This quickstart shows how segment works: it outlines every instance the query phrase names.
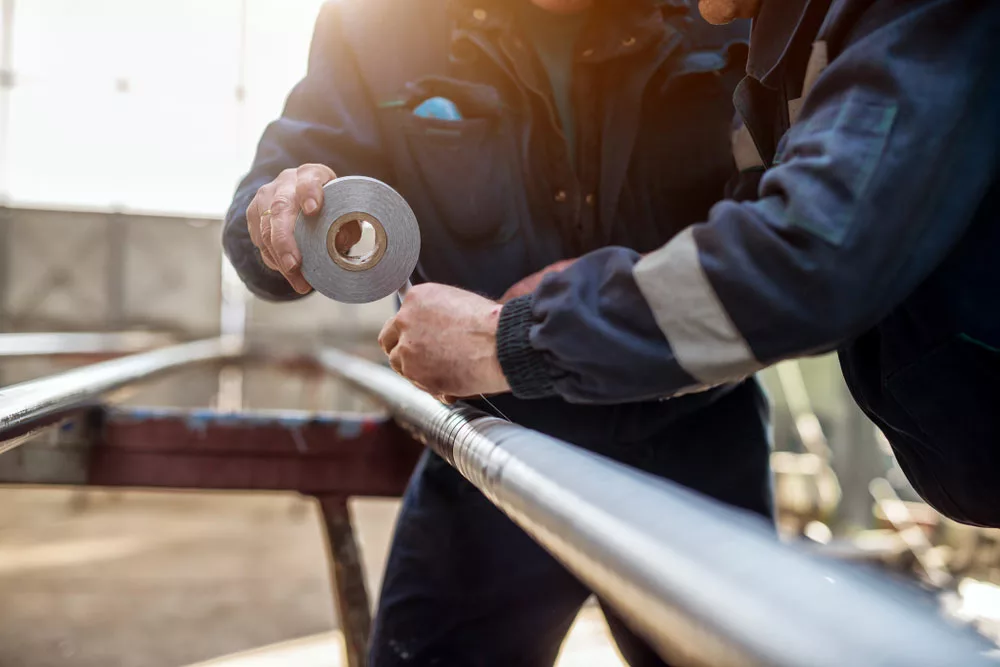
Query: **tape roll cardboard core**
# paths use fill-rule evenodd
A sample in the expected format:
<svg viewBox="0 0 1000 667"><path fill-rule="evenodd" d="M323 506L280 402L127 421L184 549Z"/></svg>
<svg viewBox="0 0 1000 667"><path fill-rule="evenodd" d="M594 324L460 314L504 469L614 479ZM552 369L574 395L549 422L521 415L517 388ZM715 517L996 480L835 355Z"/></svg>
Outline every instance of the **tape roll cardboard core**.
<svg viewBox="0 0 1000 667"><path fill-rule="evenodd" d="M374 267L384 257L387 244L387 236L384 226L372 215L362 212L350 212L343 215L333 222L327 234L327 250L332 260L343 268L350 271L364 271ZM366 238L368 229L372 230L372 239ZM370 249L362 247L370 239L371 245ZM357 240L351 243L356 234ZM351 229L356 226L357 232Z"/></svg>

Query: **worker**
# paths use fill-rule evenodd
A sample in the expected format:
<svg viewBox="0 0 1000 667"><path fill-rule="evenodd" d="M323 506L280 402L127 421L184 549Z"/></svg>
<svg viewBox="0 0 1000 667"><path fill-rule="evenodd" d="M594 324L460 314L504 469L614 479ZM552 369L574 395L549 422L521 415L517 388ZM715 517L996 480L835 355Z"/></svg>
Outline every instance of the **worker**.
<svg viewBox="0 0 1000 667"><path fill-rule="evenodd" d="M609 244L648 253L706 214L736 172L731 152L732 92L744 71L749 29L745 22L721 29L708 25L685 3L648 0L362 0L326 4L317 21L307 77L291 92L282 116L265 130L251 170L240 185L225 222L224 250L251 291L271 300L293 299L309 292L292 232L299 209L313 215L323 203L322 185L337 175L366 175L389 183L408 200L420 225L421 255L414 281L459 286L501 301L531 291L539 270ZM386 567L371 640L371 665L399 664L496 667L551 665L577 612L591 593L438 456L425 452L406 491ZM598 407L574 405L557 396L525 401L509 394L469 403L494 414L679 483L769 520L771 514L767 405L758 384L742 379L697 395L662 402L653 394ZM632 665L664 664L605 609L620 650ZM433 345L448 348L452 329ZM359 236L346 225L344 246Z"/></svg>
<svg viewBox="0 0 1000 667"><path fill-rule="evenodd" d="M686 227L661 248L644 256L626 247L598 249L543 280L533 292L502 304L438 284L415 290L381 335L393 365L434 392L459 396L510 391L527 400L557 396L576 403L605 403L684 394L741 378L780 360L837 350L845 377L857 402L890 441L898 463L918 493L945 516L973 525L1000 526L1000 55L1000 2L961 0L702 0L700 10L712 22L754 17L746 75L733 97L745 123L734 144L746 173L761 173L756 201L719 201L703 223ZM431 336L449 345L429 346Z"/></svg>

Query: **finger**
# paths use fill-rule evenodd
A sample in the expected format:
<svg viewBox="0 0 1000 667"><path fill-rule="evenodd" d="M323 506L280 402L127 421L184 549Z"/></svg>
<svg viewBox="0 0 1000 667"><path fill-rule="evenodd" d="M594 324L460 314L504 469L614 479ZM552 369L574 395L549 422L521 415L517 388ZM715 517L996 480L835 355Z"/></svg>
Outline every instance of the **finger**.
<svg viewBox="0 0 1000 667"><path fill-rule="evenodd" d="M516 283L507 290L501 298L500 303L505 303L510 300L524 295L530 293L537 286L537 282L541 279L537 273L524 278Z"/></svg>
<svg viewBox="0 0 1000 667"><path fill-rule="evenodd" d="M416 388L440 400L447 395L442 391L442 387L436 384L437 380L433 375L426 367L421 366L420 360L414 360L412 356L413 352L406 347L402 345L397 348L408 349L408 355L405 362L406 372L401 374Z"/></svg>
<svg viewBox="0 0 1000 667"><path fill-rule="evenodd" d="M338 231L335 238L335 247L339 253L346 256L349 255L351 249L361 239L362 233L361 224L356 220L350 220L343 225Z"/></svg>
<svg viewBox="0 0 1000 667"><path fill-rule="evenodd" d="M395 346L389 356L389 363L391 368L401 376L406 377L403 369L402 350L402 346Z"/></svg>
<svg viewBox="0 0 1000 667"><path fill-rule="evenodd" d="M246 214L247 224L252 243L256 247L260 248L260 220L259 197L259 191L254 197L247 209Z"/></svg>
<svg viewBox="0 0 1000 667"><path fill-rule="evenodd" d="M269 249L266 240L270 238L270 222L271 214L268 210L261 214L260 219L259 233L261 240L258 247L260 251L262 260L269 268L275 271L281 272L281 268L273 255Z"/></svg>
<svg viewBox="0 0 1000 667"><path fill-rule="evenodd" d="M299 266L301 258L292 233L294 228L295 219L299 212L298 201L295 194L295 182L289 179L282 179L277 182L274 194L269 205L271 213L269 224L269 234L264 235L264 244L274 257L278 259L284 274L293 271Z"/></svg>
<svg viewBox="0 0 1000 667"><path fill-rule="evenodd" d="M270 254L270 252L265 249L261 249L261 256L262 260L267 267L276 272L280 272L280 268L276 260Z"/></svg>
<svg viewBox="0 0 1000 667"><path fill-rule="evenodd" d="M408 376L400 370L401 371L396 371L405 378L415 387L420 390L433 396L441 402L443 395L439 394L424 384ZM396 349L400 349L398 346ZM411 372L413 370L411 366Z"/></svg>
<svg viewBox="0 0 1000 667"><path fill-rule="evenodd" d="M399 340L400 334L397 318L394 316L385 323L378 337L378 342L382 350L389 355L397 345Z"/></svg>
<svg viewBox="0 0 1000 667"><path fill-rule="evenodd" d="M297 292L306 293L308 289L303 290L296 286L294 281L295 276L290 277L283 269L277 258L269 248L269 243L265 243L263 239L269 239L271 231L271 214L265 211L266 214L262 214L261 219L260 231L262 239L260 250L262 260L268 268L281 273ZM301 282L305 280L300 278Z"/></svg>
<svg viewBox="0 0 1000 667"><path fill-rule="evenodd" d="M301 254L294 237L294 225L299 212L298 201L295 194L295 182L289 178L280 180L270 205L270 243L264 242L273 258L276 259L282 273L286 279L296 291L303 294L309 292L311 287L301 274Z"/></svg>
<svg viewBox="0 0 1000 667"><path fill-rule="evenodd" d="M562 272L576 261L575 259L570 259L566 260L562 260L524 278L507 290L501 299L500 303L506 303L508 300L529 294L533 292L538 288L545 277L551 274Z"/></svg>
<svg viewBox="0 0 1000 667"><path fill-rule="evenodd" d="M313 215L318 212L323 205L324 199L323 186L331 180L337 176L328 166L316 164L307 164L299 167L296 171L296 193L297 201L301 202L302 210L308 215Z"/></svg>
<svg viewBox="0 0 1000 667"><path fill-rule="evenodd" d="M299 268L285 275L286 279L296 292L303 295L311 292L313 288L310 283L306 280L301 271L301 266Z"/></svg>
<svg viewBox="0 0 1000 667"><path fill-rule="evenodd" d="M420 382L414 379L407 377L406 379L416 388L437 398L437 395L433 392L426 386ZM411 370L412 373L412 367Z"/></svg>
<svg viewBox="0 0 1000 667"><path fill-rule="evenodd" d="M275 189L275 183L271 182L261 187L255 196L256 208L258 216L258 238L257 247L261 249L263 255L265 251L269 252L271 219L273 214L270 208L271 203Z"/></svg>
<svg viewBox="0 0 1000 667"><path fill-rule="evenodd" d="M501 297L499 301L500 303L504 304L508 301L520 295L520 282L514 285L507 290Z"/></svg>

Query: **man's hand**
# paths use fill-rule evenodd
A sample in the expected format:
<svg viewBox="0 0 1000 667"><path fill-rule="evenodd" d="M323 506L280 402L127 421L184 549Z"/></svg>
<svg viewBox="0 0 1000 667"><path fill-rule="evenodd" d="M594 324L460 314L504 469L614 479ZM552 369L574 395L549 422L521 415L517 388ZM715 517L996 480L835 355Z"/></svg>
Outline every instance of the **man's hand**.
<svg viewBox="0 0 1000 667"><path fill-rule="evenodd" d="M728 23L738 19L753 19L759 11L762 0L699 0L699 10L703 18L711 24L720 25Z"/></svg>
<svg viewBox="0 0 1000 667"><path fill-rule="evenodd" d="M439 284L422 284L412 288L404 300L398 313L386 323L379 336L379 344L389 357L391 367L421 389L435 395L461 398L475 395L500 393L510 390L497 359L496 334L501 305L470 292Z"/></svg>
<svg viewBox="0 0 1000 667"><path fill-rule="evenodd" d="M307 216L318 213L323 204L323 186L337 176L329 167L318 164L307 164L294 169L286 169L273 181L260 188L248 207L246 217L252 242L260 250L263 261L272 270L279 271L298 293L305 294L312 289L301 273L302 256L294 237L294 223L301 209ZM337 247L351 248L361 237L360 225L344 225L338 234Z"/></svg>
<svg viewBox="0 0 1000 667"><path fill-rule="evenodd" d="M556 262L520 280L507 290L501 298L500 302L505 303L511 299L531 293L536 289L544 277L549 274L563 271L576 261L575 258Z"/></svg>

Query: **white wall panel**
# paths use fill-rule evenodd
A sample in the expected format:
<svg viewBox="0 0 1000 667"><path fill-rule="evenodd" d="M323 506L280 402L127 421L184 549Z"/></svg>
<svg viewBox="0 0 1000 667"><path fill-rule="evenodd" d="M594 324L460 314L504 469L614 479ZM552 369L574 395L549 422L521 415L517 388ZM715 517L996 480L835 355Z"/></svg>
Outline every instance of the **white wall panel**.
<svg viewBox="0 0 1000 667"><path fill-rule="evenodd" d="M201 335L211 335L218 331L220 311L219 277L221 272L220 227L218 223L166 218L137 218L123 221L127 240L124 255L125 266L123 271L124 319L131 326L141 325L152 329L175 330Z"/></svg>
<svg viewBox="0 0 1000 667"><path fill-rule="evenodd" d="M78 329L103 329L111 312L107 287L109 260L109 245L106 241L106 216L97 214L70 214L35 211L21 211L12 217L8 231L9 255L7 259L7 292L4 299L5 318L20 330L35 328Z"/></svg>

